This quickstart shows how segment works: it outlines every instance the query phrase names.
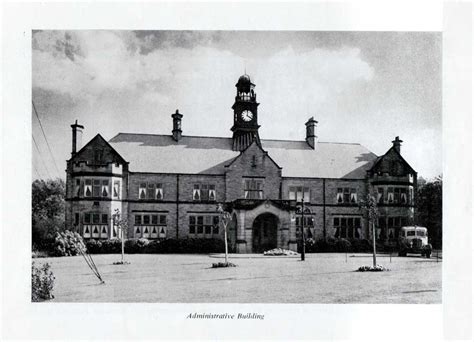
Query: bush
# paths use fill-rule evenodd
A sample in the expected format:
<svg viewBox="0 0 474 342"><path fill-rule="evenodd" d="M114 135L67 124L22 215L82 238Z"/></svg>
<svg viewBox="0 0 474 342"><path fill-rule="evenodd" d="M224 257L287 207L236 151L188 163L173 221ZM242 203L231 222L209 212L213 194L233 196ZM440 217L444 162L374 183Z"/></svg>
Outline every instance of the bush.
<svg viewBox="0 0 474 342"><path fill-rule="evenodd" d="M56 233L56 235L53 249L50 253L54 256L74 256L80 254L80 249L84 250L85 246L82 238L79 234L75 232L65 231L66 232Z"/></svg>
<svg viewBox="0 0 474 342"><path fill-rule="evenodd" d="M350 252L351 250L352 245L351 244L347 239L341 238L335 242L335 251L338 252Z"/></svg>
<svg viewBox="0 0 474 342"><path fill-rule="evenodd" d="M371 243L366 239L354 239L352 240L351 241L352 247L352 251L355 252L364 253L368 253L372 252L373 249Z"/></svg>
<svg viewBox="0 0 474 342"><path fill-rule="evenodd" d="M149 243L149 240L144 238L139 238L141 239L130 239L125 241L125 252L131 254L139 253L143 253L145 248Z"/></svg>
<svg viewBox="0 0 474 342"><path fill-rule="evenodd" d="M160 241L153 241L148 244L142 253L187 253L191 254L208 253L222 253L225 249L223 240L212 238L213 239L197 238L190 238L186 239L168 239Z"/></svg>
<svg viewBox="0 0 474 342"><path fill-rule="evenodd" d="M32 285L32 289L31 298L33 302L37 302L45 300L53 299L55 297L52 293L54 285L54 280L55 278L52 271L50 270L50 266L48 263L44 263L42 266L38 266L32 261L32 279L31 277Z"/></svg>

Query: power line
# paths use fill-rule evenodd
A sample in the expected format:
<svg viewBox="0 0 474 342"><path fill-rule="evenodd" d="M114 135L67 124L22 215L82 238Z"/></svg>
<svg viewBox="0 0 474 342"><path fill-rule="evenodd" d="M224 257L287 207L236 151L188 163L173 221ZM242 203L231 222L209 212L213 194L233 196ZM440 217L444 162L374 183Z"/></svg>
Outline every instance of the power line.
<svg viewBox="0 0 474 342"><path fill-rule="evenodd" d="M38 179L42 179L43 178L36 167L36 166L33 165L33 167L35 171L38 178Z"/></svg>
<svg viewBox="0 0 474 342"><path fill-rule="evenodd" d="M48 174L49 178L52 179L51 175L47 167L45 162L39 149L38 145L35 140L34 136L32 134L33 141L35 145L38 152L40 158L42 162L47 174Z"/></svg>
<svg viewBox="0 0 474 342"><path fill-rule="evenodd" d="M49 151L55 167L59 177L61 177L61 173L59 172L59 168L58 168L48 141L40 119L36 109L33 100L32 102L33 108L39 123L45 140Z"/></svg>

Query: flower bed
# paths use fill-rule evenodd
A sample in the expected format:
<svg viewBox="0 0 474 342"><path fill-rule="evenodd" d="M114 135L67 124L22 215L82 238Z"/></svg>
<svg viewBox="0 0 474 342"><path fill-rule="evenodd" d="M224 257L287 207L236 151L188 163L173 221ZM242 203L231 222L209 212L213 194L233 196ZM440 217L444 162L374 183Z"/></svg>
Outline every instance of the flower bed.
<svg viewBox="0 0 474 342"><path fill-rule="evenodd" d="M263 252L263 254L266 256L294 256L298 255L298 253L293 251L280 248L276 248L271 250Z"/></svg>
<svg viewBox="0 0 474 342"><path fill-rule="evenodd" d="M358 272L375 272L390 271L390 269L386 268L381 265L376 265L375 267L371 266L363 266L359 267Z"/></svg>
<svg viewBox="0 0 474 342"><path fill-rule="evenodd" d="M212 264L212 268L230 267L236 267L236 265L232 263L228 262L227 263L225 262L217 262L219 263L214 263Z"/></svg>

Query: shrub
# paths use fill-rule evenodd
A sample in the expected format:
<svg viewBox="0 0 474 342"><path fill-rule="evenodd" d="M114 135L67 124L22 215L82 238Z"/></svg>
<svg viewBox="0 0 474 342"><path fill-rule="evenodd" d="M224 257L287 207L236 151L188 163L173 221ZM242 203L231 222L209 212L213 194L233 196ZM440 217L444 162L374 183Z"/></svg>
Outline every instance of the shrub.
<svg viewBox="0 0 474 342"><path fill-rule="evenodd" d="M226 262L217 262L219 263L214 263L212 264L212 268L231 267L236 267L236 265L230 262L224 263Z"/></svg>
<svg viewBox="0 0 474 342"><path fill-rule="evenodd" d="M183 253L195 254L204 253L222 253L225 249L223 240L214 238L209 239L203 238L172 239L158 240L151 240L140 238L142 239L130 239L125 241L125 253L130 254L137 254L141 253L156 254ZM91 254L121 253L121 239L103 240L102 241L90 240L86 242L87 251Z"/></svg>
<svg viewBox="0 0 474 342"><path fill-rule="evenodd" d="M32 263L32 279L31 277L32 285L32 289L31 298L33 302L37 302L45 300L53 299L55 297L52 293L54 285L54 280L55 278L52 271L51 272L49 263L45 263L41 266L37 266L33 261Z"/></svg>
<svg viewBox="0 0 474 342"><path fill-rule="evenodd" d="M132 254L139 253L143 253L145 247L149 244L149 240L144 238L139 238L141 239L130 239L125 241L125 252L128 253Z"/></svg>
<svg viewBox="0 0 474 342"><path fill-rule="evenodd" d="M363 266L359 267L358 272L375 272L390 271L390 269L386 268L381 265L376 265L375 267L373 266Z"/></svg>
<svg viewBox="0 0 474 342"><path fill-rule="evenodd" d="M114 238L115 239L106 240L101 243L101 253L108 254L116 254L121 253L122 246L121 241L120 239Z"/></svg>
<svg viewBox="0 0 474 342"><path fill-rule="evenodd" d="M86 242L86 247L89 254L98 254L103 252L101 252L102 248L102 242L97 240L91 239Z"/></svg>
<svg viewBox="0 0 474 342"><path fill-rule="evenodd" d="M351 250L352 245L351 244L347 239L341 238L335 242L335 251L338 252L350 252Z"/></svg>
<svg viewBox="0 0 474 342"><path fill-rule="evenodd" d="M79 234L75 232L65 231L66 232L56 233L54 247L51 254L54 256L72 256L80 254L80 249L86 249L82 238Z"/></svg>
<svg viewBox="0 0 474 342"><path fill-rule="evenodd" d="M353 252L368 253L373 251L372 246L368 239L354 239L352 240L351 241L352 246L352 250Z"/></svg>

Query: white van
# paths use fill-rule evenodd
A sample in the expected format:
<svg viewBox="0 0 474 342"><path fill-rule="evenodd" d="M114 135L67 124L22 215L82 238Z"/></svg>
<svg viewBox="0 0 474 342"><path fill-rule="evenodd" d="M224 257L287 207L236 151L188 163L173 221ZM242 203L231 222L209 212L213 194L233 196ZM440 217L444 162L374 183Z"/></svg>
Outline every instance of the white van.
<svg viewBox="0 0 474 342"><path fill-rule="evenodd" d="M398 242L399 244L399 256L405 256L409 253L416 254L420 254L430 259L432 248L428 241L428 232L427 228L418 226L407 226L400 229Z"/></svg>

